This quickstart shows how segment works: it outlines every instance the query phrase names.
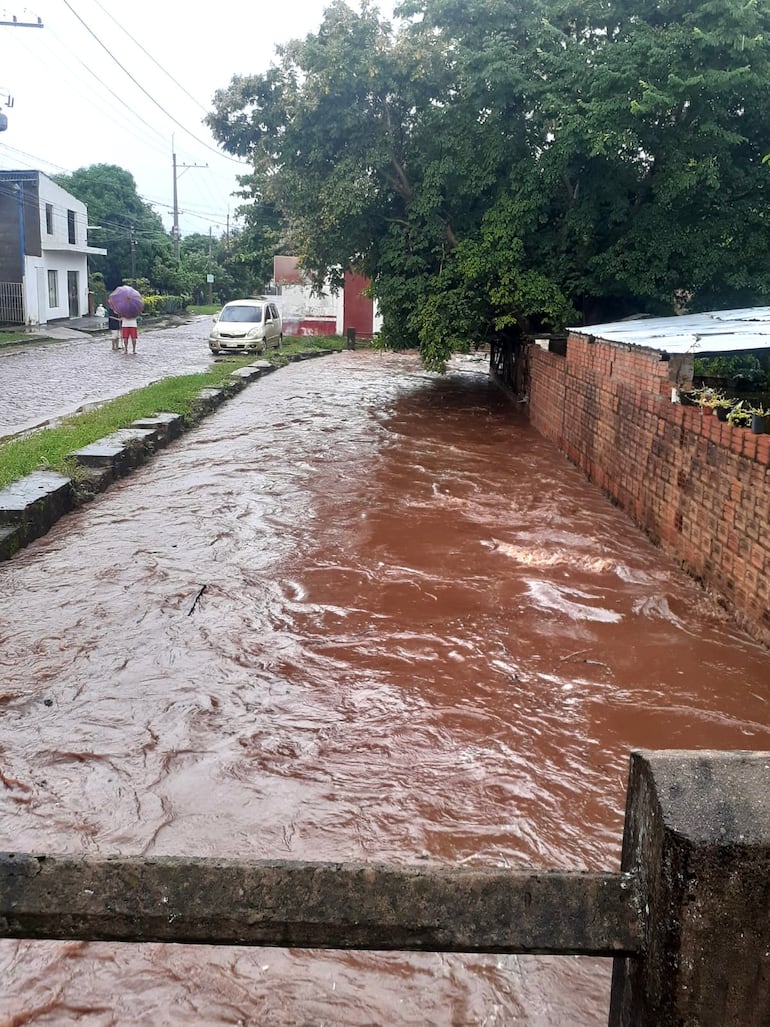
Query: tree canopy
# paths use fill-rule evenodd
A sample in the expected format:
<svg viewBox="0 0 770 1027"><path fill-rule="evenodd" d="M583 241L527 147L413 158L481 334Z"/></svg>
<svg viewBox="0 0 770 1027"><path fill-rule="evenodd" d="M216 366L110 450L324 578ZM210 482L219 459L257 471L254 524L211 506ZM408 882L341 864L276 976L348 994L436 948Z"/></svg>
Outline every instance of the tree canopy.
<svg viewBox="0 0 770 1027"><path fill-rule="evenodd" d="M89 238L93 245L106 248L108 252L104 257L95 256L90 258L92 269L103 275L107 288L112 289L130 277L152 278L153 264L158 260L170 260L172 252L171 241L158 214L138 195L134 178L130 172L114 165L98 164L78 169L71 174L54 176L56 182L87 205L89 222L98 227L89 232Z"/></svg>
<svg viewBox="0 0 770 1027"><path fill-rule="evenodd" d="M441 369L451 350L519 334L641 312L672 313L676 296L686 296L690 310L757 302L770 288L768 194L770 170L761 163L768 146L765 125L770 89L770 28L768 0L708 0L693 6L685 0L519 0L404 0L396 31L364 0L360 12L333 0L318 32L279 48L276 61L264 74L237 77L215 96L208 124L226 150L252 159L255 171L243 184L258 206L282 212L305 269L336 285L348 265L369 276L384 316L384 340L396 349L419 345L427 366Z"/></svg>
<svg viewBox="0 0 770 1027"><path fill-rule="evenodd" d="M221 302L259 290L272 278L273 256L281 218L274 210L261 215L251 203L246 211L246 227L222 237L194 233L180 240L180 261L174 258L171 235L165 229L161 218L138 194L134 178L130 172L115 165L98 164L76 170L72 174L54 176L56 182L87 205L89 220L95 227L89 232L90 243L107 249L107 255L89 257L92 274L103 283L106 293L124 282L141 280L145 289L190 297L200 304L208 299L207 275L214 275L214 296Z"/></svg>

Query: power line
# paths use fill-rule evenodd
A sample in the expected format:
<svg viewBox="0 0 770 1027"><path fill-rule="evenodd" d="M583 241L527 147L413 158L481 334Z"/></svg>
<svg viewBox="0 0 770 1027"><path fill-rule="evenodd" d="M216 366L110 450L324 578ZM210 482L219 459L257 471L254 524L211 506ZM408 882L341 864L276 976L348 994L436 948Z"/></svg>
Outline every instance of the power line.
<svg viewBox="0 0 770 1027"><path fill-rule="evenodd" d="M124 122L125 130L145 145L151 146L158 152L165 151L167 144L166 137L159 131L144 121L140 121L141 128L145 130L144 137L135 129L136 114L117 93L113 91L95 71L79 57L71 51L60 37L49 26L49 33L65 52L76 60L99 84L107 92L118 101L119 106L125 109L134 121ZM65 63L56 51L49 47L48 51L70 77L73 83L72 87L92 104L101 99L97 91L87 94L78 88L77 80L73 74L73 70ZM108 104L102 107L111 119L115 120L118 110ZM157 140L152 137L157 135Z"/></svg>
<svg viewBox="0 0 770 1027"><path fill-rule="evenodd" d="M165 151L168 141L153 124L151 118L142 118L138 116L135 108L126 103L122 96L109 86L109 75L99 74L98 64L91 60L88 64L78 56L78 48L65 43L49 25L49 30L36 43L42 43L47 52L43 60L55 61L70 87L87 102L80 104L84 112L89 104L94 107L93 114L99 124L106 118L113 123L109 133L109 143L115 137L125 133L142 142L143 147L157 153ZM49 172L71 174L73 169L38 155L28 154L29 159ZM78 70L73 67L76 60L102 88L89 90L84 86ZM19 155L14 161L10 150L1 161L0 167L27 166L27 161L21 159L25 151L17 151ZM218 226L224 223L224 211L216 218L202 218L196 210L189 210L189 215L197 220L207 220ZM19 40L31 59L30 63L39 64L41 57L37 46L33 54L27 44L27 38ZM212 204L216 206L216 200L208 186L207 176L203 176ZM79 16L71 2L68 7L83 26L83 18ZM213 154L231 161L227 155L217 150L212 150ZM102 49L110 59L114 59L108 48L102 45ZM48 45L48 38L57 45L55 49ZM117 161L123 166L130 167L130 163ZM168 114L163 108L155 104L164 113ZM119 62L115 62L121 69L125 70ZM67 54L66 63L63 54L64 50Z"/></svg>
<svg viewBox="0 0 770 1027"><path fill-rule="evenodd" d="M12 151L23 156L31 159L37 163L41 163L46 164L51 167L57 169L58 172L70 174L71 170L63 167L36 155L30 154L25 151L16 148L4 143L2 145L3 149Z"/></svg>
<svg viewBox="0 0 770 1027"><path fill-rule="evenodd" d="M244 162L231 157L220 150L211 146L199 138L168 112L158 102L120 62L103 42L74 9L68 0L64 0L65 5L90 34L121 69L151 102L175 124L198 143L216 154L244 167Z"/></svg>
<svg viewBox="0 0 770 1027"><path fill-rule="evenodd" d="M73 175L73 169L63 167L38 156L0 142L0 161L8 165L7 170L19 170L19 166L23 165L22 170L40 170L40 164L47 164L56 171L43 174L58 174ZM216 211L202 209L185 204L184 210L179 211L183 215L218 226L226 226L226 219L224 214L218 216ZM159 213L152 208L160 208L164 211L173 211L173 206L165 202L149 197L137 192L138 198L147 205L153 213ZM6 156L5 151L11 151ZM15 158L12 154L20 155ZM119 222L112 222L117 226ZM18 157L27 158L22 160Z"/></svg>
<svg viewBox="0 0 770 1027"><path fill-rule="evenodd" d="M92 0L121 30L177 87L206 114L209 113L208 109L186 90L170 73L162 64L157 61L135 37L131 35L125 27L97 0Z"/></svg>

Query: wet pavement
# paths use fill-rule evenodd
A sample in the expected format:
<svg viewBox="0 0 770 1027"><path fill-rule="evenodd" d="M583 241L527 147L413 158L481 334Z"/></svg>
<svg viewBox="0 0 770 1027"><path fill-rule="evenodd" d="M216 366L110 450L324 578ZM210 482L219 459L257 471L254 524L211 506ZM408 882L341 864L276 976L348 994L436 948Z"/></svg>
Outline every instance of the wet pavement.
<svg viewBox="0 0 770 1027"><path fill-rule="evenodd" d="M543 438L481 373L467 366L442 378L424 372L412 356L347 351L320 361L292 364L245 390L161 454L0 567L0 845L5 849L79 854L172 855L611 869L618 866L630 748L770 749L770 654L756 645ZM607 1022L610 966L606 960L133 945L0 943L0 1023L7 1025L330 1027L600 1027Z"/></svg>
<svg viewBox="0 0 770 1027"><path fill-rule="evenodd" d="M65 324L46 326L46 334L57 340L0 347L0 438L46 424L51 420L73 412L86 405L107 400L166 377L205 371L210 367L212 358L207 342L211 318L201 315L175 327L141 329L136 354L112 351L110 336L77 331Z"/></svg>

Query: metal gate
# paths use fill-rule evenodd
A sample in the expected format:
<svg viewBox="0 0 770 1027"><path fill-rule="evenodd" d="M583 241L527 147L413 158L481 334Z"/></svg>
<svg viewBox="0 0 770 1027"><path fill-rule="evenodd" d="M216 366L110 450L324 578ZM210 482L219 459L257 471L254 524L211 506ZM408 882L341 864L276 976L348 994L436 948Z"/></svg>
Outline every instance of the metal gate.
<svg viewBox="0 0 770 1027"><path fill-rule="evenodd" d="M25 324L22 290L22 283L0 282L0 323L11 324Z"/></svg>

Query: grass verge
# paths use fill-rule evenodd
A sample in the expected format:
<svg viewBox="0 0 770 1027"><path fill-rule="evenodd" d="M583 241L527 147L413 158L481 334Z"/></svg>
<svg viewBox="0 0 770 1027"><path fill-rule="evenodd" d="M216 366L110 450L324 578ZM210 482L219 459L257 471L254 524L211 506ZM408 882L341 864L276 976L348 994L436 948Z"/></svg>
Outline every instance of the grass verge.
<svg viewBox="0 0 770 1027"><path fill-rule="evenodd" d="M218 313L222 308L223 304L203 304L191 305L186 308L188 313L196 315L213 315Z"/></svg>
<svg viewBox="0 0 770 1027"><path fill-rule="evenodd" d="M8 345L13 345L22 342L26 342L33 341L38 338L44 338L43 334L36 336L24 331L17 332L6 330L0 330L0 347Z"/></svg>
<svg viewBox="0 0 770 1027"><path fill-rule="evenodd" d="M229 376L232 370L250 363L255 359L267 359L276 367L286 366L297 353L310 350L337 350L346 348L346 340L337 336L284 338L282 350L272 350L261 357L227 357L216 361L208 372L164 379L147 387L133 391L101 405L97 409L63 418L55 425L0 443L0 488L36 470L51 469L75 478L78 469L66 458L69 453L129 425L136 419L151 416L160 411L189 415L192 403L201 388L220 386Z"/></svg>
<svg viewBox="0 0 770 1027"><path fill-rule="evenodd" d="M160 411L189 415L196 395L204 387L219 387L235 368L249 363L253 358L224 361L213 365L209 372L165 379L107 402L93 410L64 418L54 427L47 428L0 443L0 488L38 469L49 469L72 475L72 469L67 460L67 454L130 424L136 419L151 416Z"/></svg>
<svg viewBox="0 0 770 1027"><path fill-rule="evenodd" d="M340 350L346 348L346 340L339 336L289 337L285 336L281 350L271 350L263 355L262 359L267 359L277 367L284 366L290 361L291 357L301 352L316 350Z"/></svg>

